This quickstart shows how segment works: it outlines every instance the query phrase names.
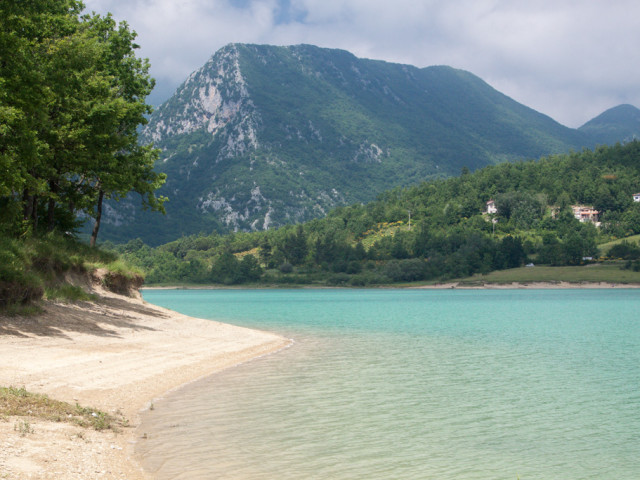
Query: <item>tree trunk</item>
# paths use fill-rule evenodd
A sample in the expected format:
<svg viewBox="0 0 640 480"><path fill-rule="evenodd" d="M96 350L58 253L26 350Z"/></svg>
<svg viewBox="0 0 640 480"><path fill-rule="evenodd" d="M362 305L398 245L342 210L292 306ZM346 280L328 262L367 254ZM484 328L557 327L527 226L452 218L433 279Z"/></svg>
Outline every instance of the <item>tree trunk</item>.
<svg viewBox="0 0 640 480"><path fill-rule="evenodd" d="M47 231L50 232L54 230L55 226L55 211L56 201L52 196L48 201L47 212ZM54 181L50 181L50 193L54 196L57 192L57 185Z"/></svg>
<svg viewBox="0 0 640 480"><path fill-rule="evenodd" d="M55 226L55 214L54 216L55 207L56 203L54 199L50 198L48 202L47 213L47 231L50 232L54 230Z"/></svg>
<svg viewBox="0 0 640 480"><path fill-rule="evenodd" d="M35 194L33 197L32 218L33 216L33 231L34 235L37 231L38 227L38 198Z"/></svg>
<svg viewBox="0 0 640 480"><path fill-rule="evenodd" d="M102 206L104 195L104 191L100 189L97 204L96 218L95 221L90 241L90 246L95 247L99 229L100 228L100 224L102 212Z"/></svg>
<svg viewBox="0 0 640 480"><path fill-rule="evenodd" d="M33 208L33 197L29 193L26 188L23 193L23 220L27 221L31 220L32 216Z"/></svg>

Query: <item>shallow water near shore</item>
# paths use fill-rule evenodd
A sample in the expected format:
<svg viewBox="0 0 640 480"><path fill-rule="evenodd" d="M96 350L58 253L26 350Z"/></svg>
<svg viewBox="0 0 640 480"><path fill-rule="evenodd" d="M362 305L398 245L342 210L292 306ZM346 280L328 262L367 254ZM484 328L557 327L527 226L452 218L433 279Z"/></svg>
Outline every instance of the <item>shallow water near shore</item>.
<svg viewBox="0 0 640 480"><path fill-rule="evenodd" d="M159 479L519 479L577 479L636 478L640 471L640 296L637 290L607 290L171 290L144 290L144 300L193 316L276 332L296 340L291 348L227 370L169 394L143 415L141 430L149 438L139 441L135 450L144 467Z"/></svg>

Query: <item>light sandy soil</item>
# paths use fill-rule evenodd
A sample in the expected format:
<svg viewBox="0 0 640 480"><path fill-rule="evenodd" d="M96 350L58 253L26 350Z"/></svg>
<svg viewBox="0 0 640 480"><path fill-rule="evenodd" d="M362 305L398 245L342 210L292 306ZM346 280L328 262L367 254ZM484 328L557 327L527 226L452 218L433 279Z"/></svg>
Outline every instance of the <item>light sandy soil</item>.
<svg viewBox="0 0 640 480"><path fill-rule="evenodd" d="M131 425L119 433L101 432L62 423L49 422L34 418L0 417L0 479L125 479L133 480L150 478L133 459L134 441L144 441L136 428L139 423L139 412L151 405L154 399L175 388L228 367L285 347L290 341L274 334L189 317L145 303L141 300L99 291L101 299L98 303L45 304L43 314L29 318L0 316L0 386L25 387L28 391L46 394L52 398L124 415ZM30 433L24 433L26 421Z"/></svg>

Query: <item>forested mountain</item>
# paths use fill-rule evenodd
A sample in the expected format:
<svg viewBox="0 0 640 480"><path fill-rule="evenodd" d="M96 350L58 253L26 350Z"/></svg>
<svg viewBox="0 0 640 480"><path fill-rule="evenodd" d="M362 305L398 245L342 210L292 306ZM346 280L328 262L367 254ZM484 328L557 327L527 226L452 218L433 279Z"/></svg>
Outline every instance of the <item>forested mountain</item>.
<svg viewBox="0 0 640 480"><path fill-rule="evenodd" d="M612 144L619 141L626 142L640 138L640 110L632 105L625 104L609 109L580 127L579 130L591 136L598 144Z"/></svg>
<svg viewBox="0 0 640 480"><path fill-rule="evenodd" d="M428 181L415 186L385 192L372 202L333 209L325 218L262 232L187 236L153 249L138 239L119 247L120 253L147 272L148 282L242 283L246 282L368 285L404 281L459 278L479 273L520 266L529 261L549 265L581 265L585 258L599 255L598 244L640 233L640 202L635 202L632 196L640 191L640 141L627 144L547 157L539 160L500 164L452 178ZM598 210L598 224L576 219L572 205L583 205ZM622 244L613 255L617 258L640 259L640 247L636 244ZM498 213L486 212L489 199L494 201ZM640 271L640 261L636 260L632 267Z"/></svg>
<svg viewBox="0 0 640 480"><path fill-rule="evenodd" d="M142 135L145 142L153 141L163 152L156 169L167 174L167 183L160 193L170 197L165 218L145 216L130 202L110 205L109 225L104 232L109 238L122 241L138 236L155 245L186 234L215 231L258 230L323 216L334 206L369 201L385 189L458 174L464 167L472 171L487 165L590 147L599 142L588 131L566 128L548 117L518 103L499 92L471 73L444 66L422 68L357 58L348 52L303 45L284 47L232 44L217 51L203 67L192 73L171 99L155 111Z"/></svg>

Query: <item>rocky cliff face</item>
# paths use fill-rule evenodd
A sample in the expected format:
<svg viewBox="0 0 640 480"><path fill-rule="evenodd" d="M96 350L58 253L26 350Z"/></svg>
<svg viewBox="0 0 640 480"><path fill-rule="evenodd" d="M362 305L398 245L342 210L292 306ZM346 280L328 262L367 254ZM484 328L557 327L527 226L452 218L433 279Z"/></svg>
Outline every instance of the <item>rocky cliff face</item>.
<svg viewBox="0 0 640 480"><path fill-rule="evenodd" d="M155 111L141 136L144 142L153 141L163 152L156 168L168 174L168 182L160 193L169 197L166 217L145 214L130 201L111 206L102 234L119 242L138 236L153 244L169 241L181 235L202 232L256 230L319 217L340 204L369 201L384 190L433 178L458 174L463 166L473 169L501 161L529 158L591 146L589 135L565 127L501 94L472 74L447 67L420 68L357 58L348 52L303 45L286 47L234 44L217 51L204 66L190 75L170 100Z"/></svg>
<svg viewBox="0 0 640 480"><path fill-rule="evenodd" d="M261 120L248 92L240 66L239 53L235 45L231 45L216 54L199 70L191 74L173 97L156 111L143 136L145 140L151 140L161 146L168 138L190 134L200 131L205 131L213 137L219 135L224 137L225 144L219 153L221 157L231 157L244 154L258 147L257 133Z"/></svg>

